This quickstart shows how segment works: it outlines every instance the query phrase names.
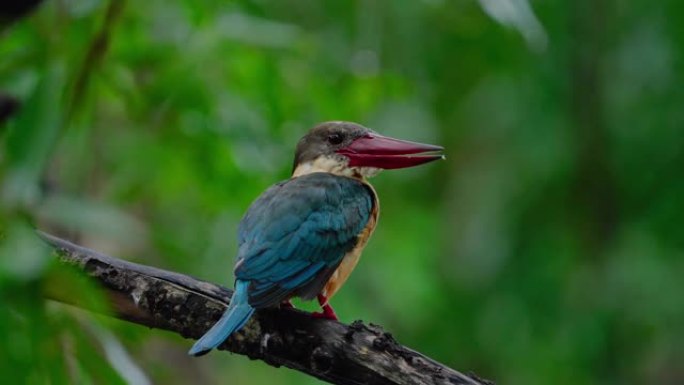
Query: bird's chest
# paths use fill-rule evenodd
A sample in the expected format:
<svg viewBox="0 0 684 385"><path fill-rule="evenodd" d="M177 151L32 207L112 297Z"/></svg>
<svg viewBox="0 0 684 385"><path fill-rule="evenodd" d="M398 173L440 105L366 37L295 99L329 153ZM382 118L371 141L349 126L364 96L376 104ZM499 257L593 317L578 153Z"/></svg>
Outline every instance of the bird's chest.
<svg viewBox="0 0 684 385"><path fill-rule="evenodd" d="M371 236L376 226L379 215L379 205L377 200L377 196L374 196L374 205L368 223L358 236L358 240L356 246L344 256L339 266L331 276L321 293L329 299L337 292L346 281L358 262L363 250Z"/></svg>

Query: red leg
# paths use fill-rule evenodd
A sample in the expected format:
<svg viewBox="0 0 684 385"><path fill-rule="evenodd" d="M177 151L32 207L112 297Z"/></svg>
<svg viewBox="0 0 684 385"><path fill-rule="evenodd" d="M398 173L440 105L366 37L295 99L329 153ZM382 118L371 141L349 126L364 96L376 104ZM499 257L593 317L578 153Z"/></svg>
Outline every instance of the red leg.
<svg viewBox="0 0 684 385"><path fill-rule="evenodd" d="M296 307L291 303L291 301L289 299L284 301L280 304L280 308L288 308L292 309Z"/></svg>
<svg viewBox="0 0 684 385"><path fill-rule="evenodd" d="M322 294L318 294L317 298L320 305L322 309L322 312L316 312L311 314L315 318L322 318L329 319L337 321L338 319L334 310L330 305L328 301L327 297Z"/></svg>

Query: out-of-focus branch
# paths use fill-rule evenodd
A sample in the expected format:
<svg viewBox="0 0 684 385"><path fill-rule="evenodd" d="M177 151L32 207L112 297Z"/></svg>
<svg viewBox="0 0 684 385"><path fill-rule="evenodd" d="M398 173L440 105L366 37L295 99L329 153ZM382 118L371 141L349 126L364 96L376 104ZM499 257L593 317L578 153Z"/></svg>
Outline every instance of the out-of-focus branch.
<svg viewBox="0 0 684 385"><path fill-rule="evenodd" d="M87 52L76 76L70 102L69 112L69 116L72 116L83 99L91 75L101 62L107 52L112 34L114 28L125 7L125 0L110 0L106 10L104 20L102 26L89 45Z"/></svg>
<svg viewBox="0 0 684 385"><path fill-rule="evenodd" d="M578 228L585 249L582 254L593 260L614 236L619 220L620 211L615 178L611 171L610 159L612 149L605 114L605 104L603 72L605 53L609 51L608 46L613 16L612 2L607 0L579 0L571 2L570 24L572 40L570 46L570 115L575 146L576 173L571 206L577 208Z"/></svg>
<svg viewBox="0 0 684 385"><path fill-rule="evenodd" d="M271 309L257 312L244 328L226 341L220 348L261 360L272 366L285 366L335 384L467 384L472 385L493 384L474 375L462 374L400 344L379 326L363 324L360 320L348 325L332 321L313 318L309 314L291 309ZM132 322L177 333L187 338L198 338L221 316L233 292L225 288L181 274L112 258L44 233L38 234L54 248L56 256L60 261L80 268L104 287L117 317ZM53 299L79 306L78 293L51 295Z"/></svg>

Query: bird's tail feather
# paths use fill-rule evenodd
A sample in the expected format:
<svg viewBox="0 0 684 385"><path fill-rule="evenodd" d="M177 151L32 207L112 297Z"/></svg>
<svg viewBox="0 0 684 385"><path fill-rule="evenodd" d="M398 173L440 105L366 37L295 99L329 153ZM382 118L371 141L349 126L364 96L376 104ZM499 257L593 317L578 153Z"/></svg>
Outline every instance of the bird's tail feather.
<svg viewBox="0 0 684 385"><path fill-rule="evenodd" d="M232 333L242 328L252 315L255 309L249 305L248 300L247 289L249 282L237 280L235 290L229 306L217 323L196 342L187 354L194 356L200 356L207 353L227 339Z"/></svg>

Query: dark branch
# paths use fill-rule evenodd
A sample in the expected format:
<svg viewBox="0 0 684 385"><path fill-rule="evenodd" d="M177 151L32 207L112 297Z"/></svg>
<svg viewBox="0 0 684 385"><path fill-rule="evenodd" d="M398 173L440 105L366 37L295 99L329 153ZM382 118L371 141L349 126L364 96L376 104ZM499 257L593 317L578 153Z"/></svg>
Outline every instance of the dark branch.
<svg viewBox="0 0 684 385"><path fill-rule="evenodd" d="M0 127L13 115L14 115L19 108L20 104L18 100L14 97L4 93L0 92Z"/></svg>
<svg viewBox="0 0 684 385"><path fill-rule="evenodd" d="M249 323L219 348L261 360L274 367L285 366L335 384L462 384L479 385L492 383L473 376L464 375L396 342L390 334L373 324L366 325L359 321L346 325L332 321L313 318L305 312L289 309L271 309L257 312ZM55 249L55 254L60 261L80 268L104 286L117 317L146 326L175 332L187 338L198 338L220 317L231 297L232 291L217 285L180 274L112 258L39 231L40 236ZM78 305L78 298L52 294L53 299Z"/></svg>
<svg viewBox="0 0 684 385"><path fill-rule="evenodd" d="M89 46L85 57L76 75L74 88L72 93L68 116L72 117L84 99L91 76L103 60L108 50L113 31L125 7L125 1L121 0L110 0L105 13L104 21L100 29L93 39Z"/></svg>

